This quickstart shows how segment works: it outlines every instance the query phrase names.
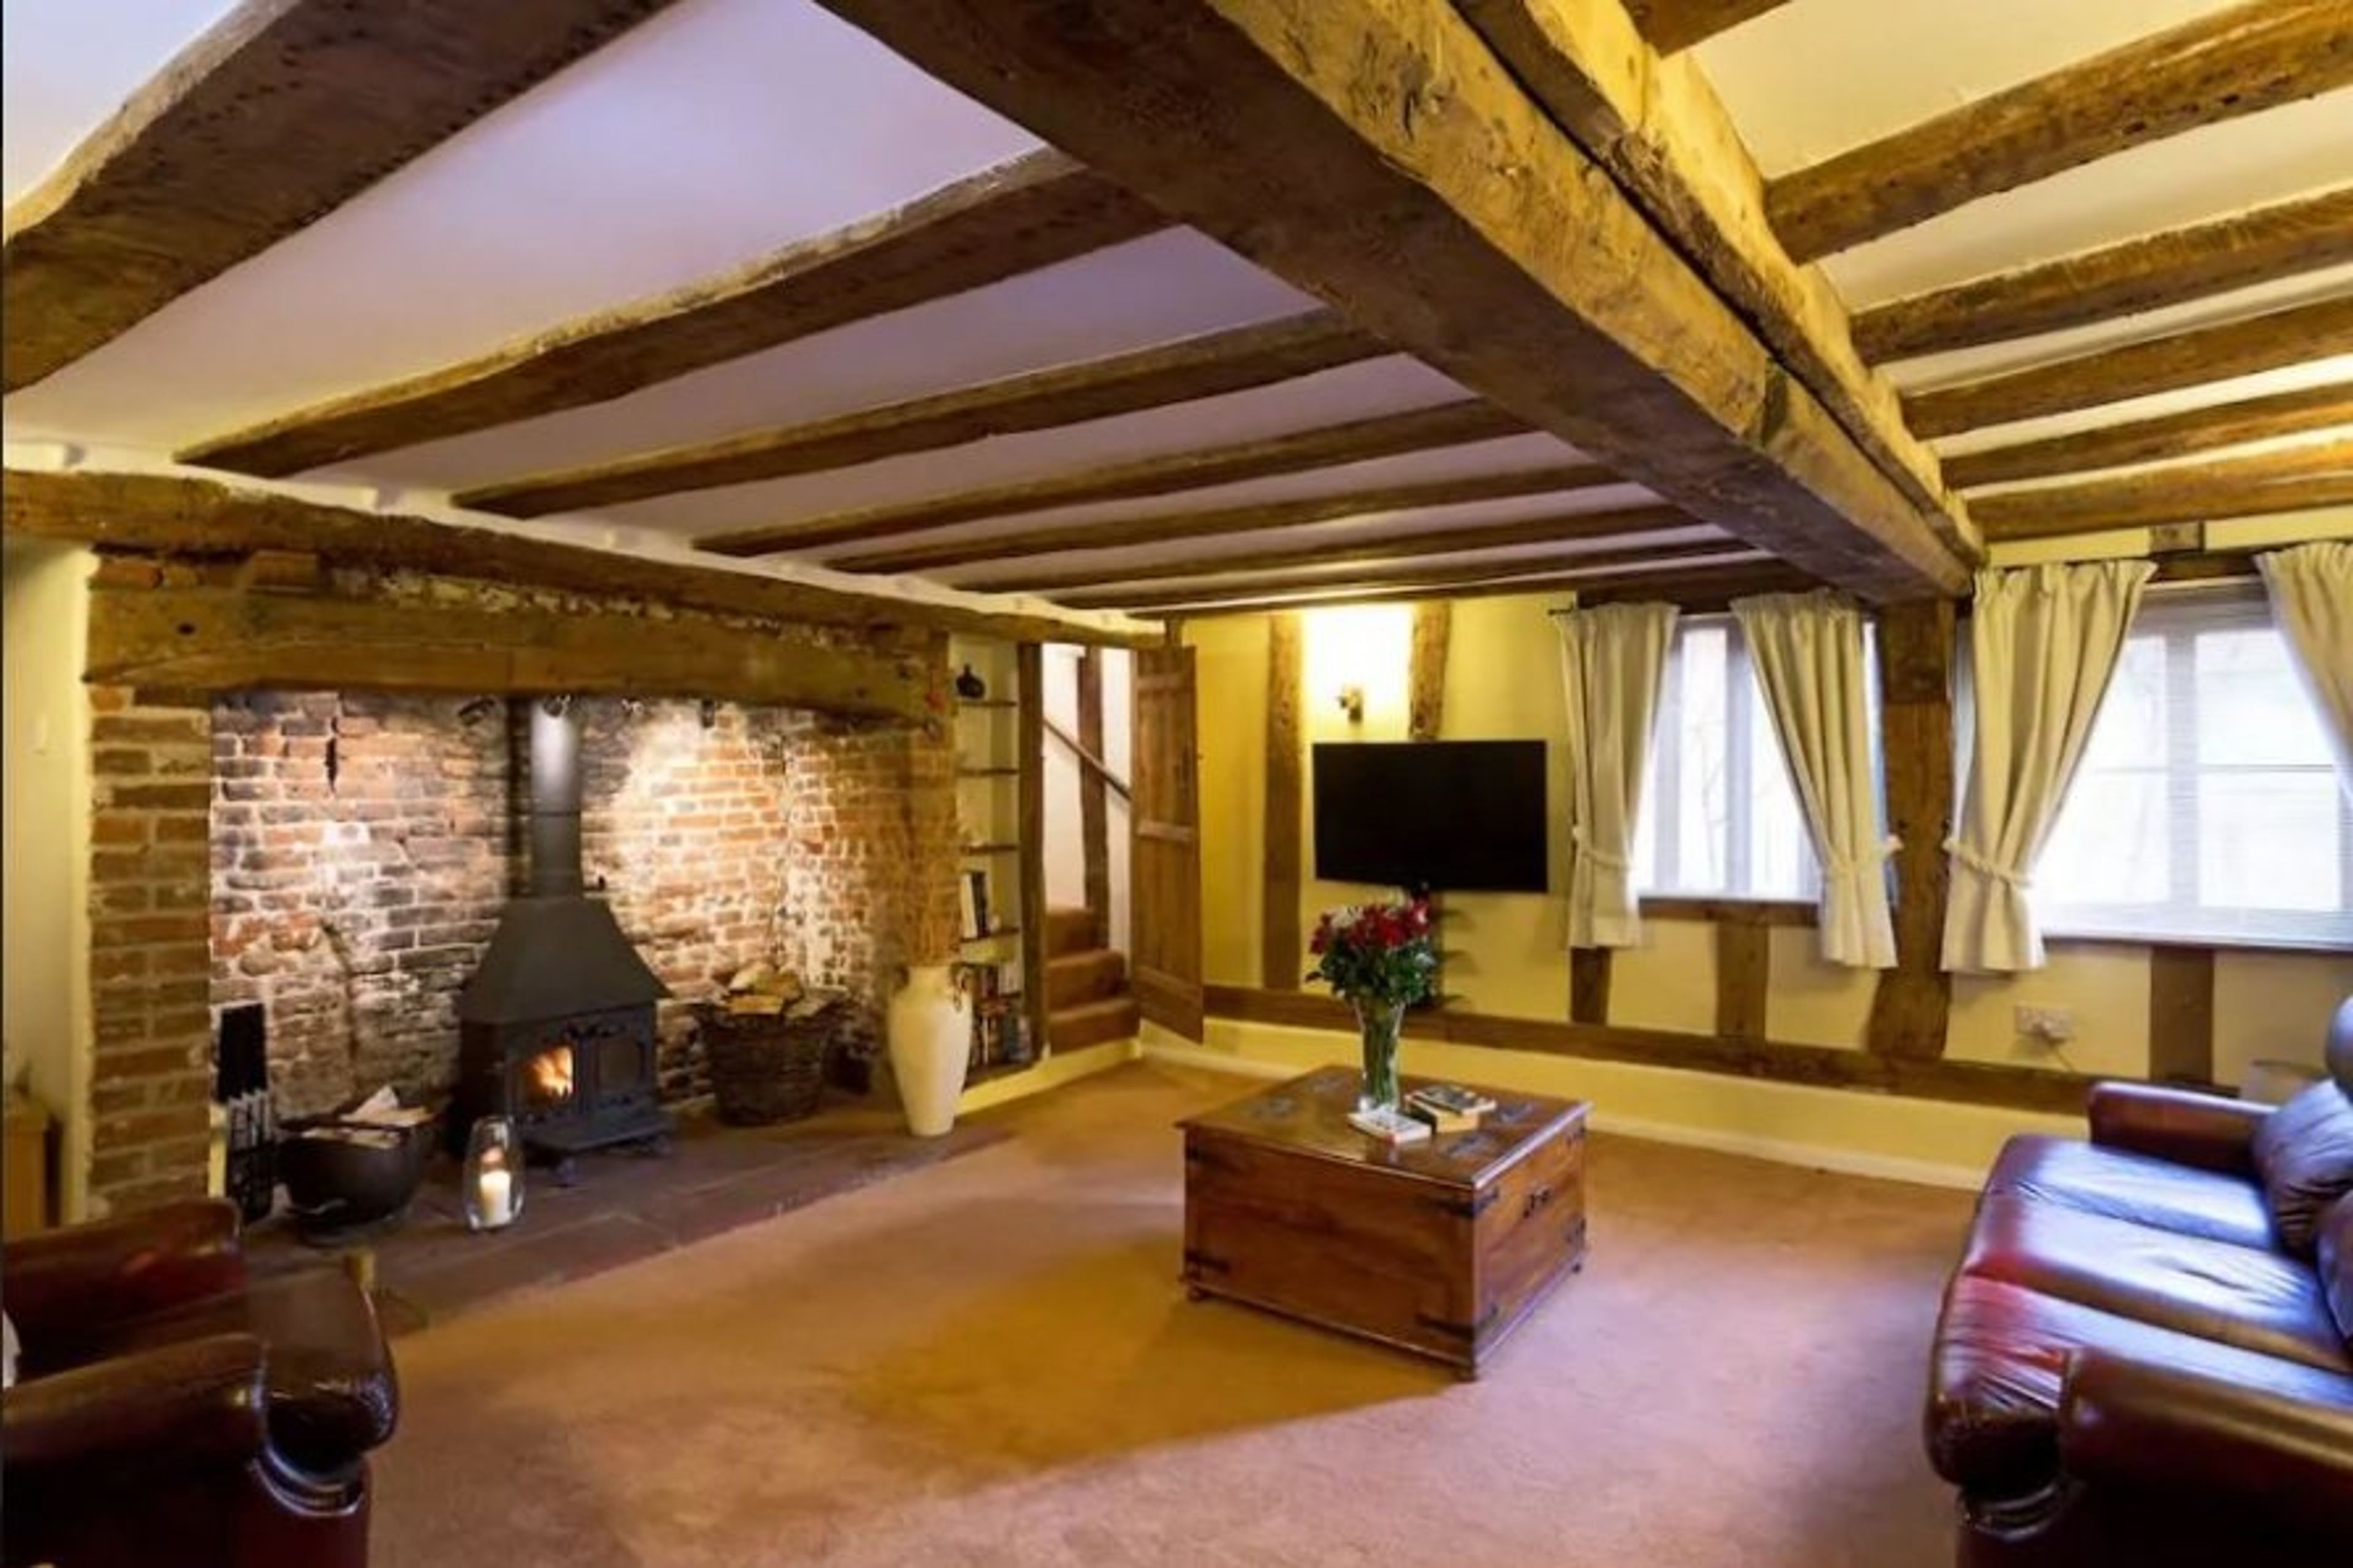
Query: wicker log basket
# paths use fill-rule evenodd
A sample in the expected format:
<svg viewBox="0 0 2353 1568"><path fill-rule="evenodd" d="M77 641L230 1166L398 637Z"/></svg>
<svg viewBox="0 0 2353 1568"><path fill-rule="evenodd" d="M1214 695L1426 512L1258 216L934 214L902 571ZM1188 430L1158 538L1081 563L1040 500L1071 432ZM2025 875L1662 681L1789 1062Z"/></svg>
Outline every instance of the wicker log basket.
<svg viewBox="0 0 2353 1568"><path fill-rule="evenodd" d="M719 1119L731 1125L763 1125L804 1118L817 1111L824 1085L828 1054L844 1016L844 998L811 994L778 1013L739 1012L723 1005L698 1007L697 1013Z"/></svg>

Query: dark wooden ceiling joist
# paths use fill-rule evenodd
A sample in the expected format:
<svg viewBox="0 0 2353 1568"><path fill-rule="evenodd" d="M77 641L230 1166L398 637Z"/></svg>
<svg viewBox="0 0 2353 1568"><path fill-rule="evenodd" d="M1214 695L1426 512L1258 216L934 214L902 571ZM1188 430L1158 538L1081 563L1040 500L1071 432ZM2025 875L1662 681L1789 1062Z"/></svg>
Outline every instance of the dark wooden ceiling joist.
<svg viewBox="0 0 2353 1568"><path fill-rule="evenodd" d="M829 330L1003 280L1164 228L1166 221L1145 204L1057 152L1041 151L947 185L902 207L794 244L722 277L576 320L508 343L489 354L334 400L195 445L178 456L185 462L259 476L280 476L617 398L639 389Z"/></svg>
<svg viewBox="0 0 2353 1568"><path fill-rule="evenodd" d="M1953 457L1946 461L1947 479L1957 487L1968 488L2172 459L2287 436L2343 426L2353 429L2353 384L2340 383L2246 399Z"/></svg>
<svg viewBox="0 0 2353 1568"><path fill-rule="evenodd" d="M1662 54L1682 50L1787 4L1788 0L1626 0L1625 7L1647 41Z"/></svg>
<svg viewBox="0 0 2353 1568"><path fill-rule="evenodd" d="M1792 254L1802 260L1819 258L1913 226L1972 201L2188 131L2297 100L2353 82L2353 0L2253 0L2071 65L1777 179L1767 192L1768 213Z"/></svg>
<svg viewBox="0 0 2353 1568"><path fill-rule="evenodd" d="M1008 533L913 544L829 559L826 564L840 570L874 573L925 572L978 563L1082 551L1103 551L1272 531L1356 517L1594 489L1622 482L1609 468L1574 463L1396 484L1276 501L1260 501L1198 510L1038 525Z"/></svg>
<svg viewBox="0 0 2353 1568"><path fill-rule="evenodd" d="M1931 437L2124 401L2135 397L2229 380L2353 351L2353 296L2281 310L1905 396L1905 410L1915 431Z"/></svg>
<svg viewBox="0 0 2353 1568"><path fill-rule="evenodd" d="M522 518L623 504L665 495L796 476L1016 433L1119 416L1270 384L1382 355L1392 351L1331 311L1319 311L1046 370L807 423L470 489L453 498L459 507Z"/></svg>
<svg viewBox="0 0 2353 1568"><path fill-rule="evenodd" d="M915 501L874 506L704 538L697 542L705 549L733 555L785 553L872 542L960 523L1111 500L1146 498L1514 436L1527 431L1524 420L1477 400L1464 400L1207 448L1191 449Z"/></svg>
<svg viewBox="0 0 2353 1568"><path fill-rule="evenodd" d="M1340 557L1365 565L1514 547L1634 536L1703 525L1673 508L1654 506L1618 510L1559 514L1501 523L1424 530L1362 541L1319 540L1257 550L1144 564L1101 564L1087 568L1023 574L987 584L984 591L1032 592L1054 596L1112 580L1126 584L1198 577L1211 574L1266 573L1330 562ZM1738 547L1726 537L1725 548Z"/></svg>
<svg viewBox="0 0 2353 1568"><path fill-rule="evenodd" d="M2353 437L2197 464L2178 464L2079 483L1983 496L1973 504L1990 538L2006 542L2195 521L2265 515L2353 502Z"/></svg>
<svg viewBox="0 0 2353 1568"><path fill-rule="evenodd" d="M929 628L1006 638L1140 647L1158 645L1158 636L1104 628L1052 615L1002 612L975 605L919 602L712 567L671 563L400 515L364 512L271 492L174 476L8 469L0 497L6 536L54 539L110 549L174 556L232 557L269 551L314 554L332 563L643 600L708 612L833 625Z"/></svg>
<svg viewBox="0 0 2353 1568"><path fill-rule="evenodd" d="M178 298L339 206L404 164L668 5L663 0L247 0L164 67L42 184L8 209L0 258L0 386L12 393L88 354Z"/></svg>
<svg viewBox="0 0 2353 1568"><path fill-rule="evenodd" d="M1308 7L1281 0L1105 0L1085 6L973 6L950 0L822 0L905 58L1029 128L1458 381L1702 517L1873 598L1958 592L1967 565L1823 406L1501 64L1444 0L1338 0Z"/></svg>
<svg viewBox="0 0 2353 1568"><path fill-rule="evenodd" d="M1358 597L1397 589L1429 594L1506 583L1524 592L1653 563L1664 569L1700 561L1745 565L1776 564L1740 541L1726 539L1705 542L1520 557L1480 563L1407 563L1307 576L1268 576L1207 581L1179 587L1134 590L1115 586L1062 597L1071 606L1120 607L1156 614L1167 609L1212 604L1263 603L1288 595L1311 595Z"/></svg>
<svg viewBox="0 0 2353 1568"><path fill-rule="evenodd" d="M1997 342L2095 323L2353 261L2353 185L2315 196L2283 202L2208 224L2152 235L1873 307L1854 318L1853 341L1866 359L1885 361Z"/></svg>

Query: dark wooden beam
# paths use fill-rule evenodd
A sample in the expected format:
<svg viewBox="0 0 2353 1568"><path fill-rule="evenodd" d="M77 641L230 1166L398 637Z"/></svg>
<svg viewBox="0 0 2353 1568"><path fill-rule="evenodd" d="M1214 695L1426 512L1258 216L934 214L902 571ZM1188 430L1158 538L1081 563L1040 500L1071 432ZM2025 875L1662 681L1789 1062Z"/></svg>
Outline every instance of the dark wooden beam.
<svg viewBox="0 0 2353 1568"><path fill-rule="evenodd" d="M1443 730L1447 668L1451 639L1451 605L1443 599L1419 602L1413 607L1409 661L1408 739L1413 742L1438 741Z"/></svg>
<svg viewBox="0 0 2353 1568"><path fill-rule="evenodd" d="M1261 978L1264 990L1293 993L1301 987L1305 971L1302 926L1302 902L1304 877L1302 626L1296 614L1277 614L1268 617L1268 675L1263 766L1263 869L1261 900Z"/></svg>
<svg viewBox="0 0 2353 1568"><path fill-rule="evenodd" d="M2353 352L2353 297L2293 307L1906 395L1905 414L1919 434L1934 437L2230 379Z"/></svg>
<svg viewBox="0 0 2353 1568"><path fill-rule="evenodd" d="M1787 4L1788 0L1627 0L1625 8L1650 44L1662 54L1682 50Z"/></svg>
<svg viewBox="0 0 2353 1568"><path fill-rule="evenodd" d="M483 356L339 398L198 443L178 455L181 461L259 476L280 476L614 399L645 387L841 326L972 289L1153 232L1166 224L1147 204L1050 149L1036 153L949 184L899 208L788 246L727 274L519 338Z"/></svg>
<svg viewBox="0 0 2353 1568"><path fill-rule="evenodd" d="M1454 600L1542 595L1574 588L1581 604L1647 601L1672 603L1691 614L1725 612L1731 599L1754 594L1800 591L1819 584L1797 570L1761 555L1736 563L1596 577L1589 572L1544 570L1488 583L1345 590L1311 600L1314 608L1375 603L1415 602L1433 598ZM1206 591L1201 602L1167 612L1171 621L1237 614L1262 614L1275 606L1305 607L1305 602L1248 598L1221 599Z"/></svg>
<svg viewBox="0 0 2353 1568"><path fill-rule="evenodd" d="M522 0L490 6L447 0L246 0L168 63L38 185L8 208L0 260L0 388L13 394L90 353L184 294L315 221L437 144L659 10L669 0Z"/></svg>
<svg viewBox="0 0 2353 1568"><path fill-rule="evenodd" d="M2353 185L2315 196L2283 202L2216 221L2148 236L1872 307L1854 317L1853 338L1859 352L1874 362L1933 353L2062 331L2170 306L2353 260Z"/></svg>
<svg viewBox="0 0 2353 1568"><path fill-rule="evenodd" d="M456 495L455 505L515 518L613 506L664 495L796 476L1000 436L1113 416L1278 383L1390 352L1331 312L1314 312L817 420L475 489Z"/></svg>
<svg viewBox="0 0 2353 1568"><path fill-rule="evenodd" d="M1037 525L1005 533L913 544L829 558L826 564L839 570L871 573L926 572L958 566L1082 551L1101 551L1276 531L1359 516L1524 497L1570 493L1624 482L1610 470L1582 463L1566 464L1400 483L1283 500L1243 503L1198 510ZM1102 581L1101 572L1092 572L1083 580Z"/></svg>
<svg viewBox="0 0 2353 1568"><path fill-rule="evenodd" d="M408 571L603 595L752 617L863 626L917 626L984 635L1140 647L1158 645L1153 632L1109 630L1064 617L902 599L445 524L417 517L364 512L269 492L171 476L8 470L0 495L5 532L170 556L241 557L257 551L310 552L337 564Z"/></svg>
<svg viewBox="0 0 2353 1568"><path fill-rule="evenodd" d="M1794 256L1810 260L1908 227L1981 198L2191 130L2312 97L2353 80L2353 8L2343 0L2253 0L2133 42L1984 98L1774 181L1767 195L1770 217Z"/></svg>
<svg viewBox="0 0 2353 1568"><path fill-rule="evenodd" d="M2066 485L1992 494L1978 499L1973 507L1991 539L2029 539L2189 521L2264 515L2353 501L2353 436L2340 439L2201 463L2169 465Z"/></svg>
<svg viewBox="0 0 2353 1568"><path fill-rule="evenodd" d="M1131 0L976 7L948 0L823 0L907 58L1061 147L1483 396L1703 518L1868 597L1894 600L1962 589L1968 566L1810 392L1793 382L1758 336L1499 62L1463 18L1436 0Z"/></svg>
<svg viewBox="0 0 2353 1568"><path fill-rule="evenodd" d="M1932 1061L1944 1056L1948 1037L1951 979L1940 962L1949 873L1946 848L1956 793L1953 695L1956 615L1951 600L1883 608L1876 631L1884 794L1888 829L1900 842L1893 861L1895 877L1893 921L1897 963L1878 973L1865 1041L1871 1052L1900 1060Z"/></svg>
<svg viewBox="0 0 2353 1568"><path fill-rule="evenodd" d="M1798 928L1813 927L1819 925L1819 909L1814 903L1789 900L1739 899L1645 894L1641 900L1641 914L1644 920L1673 920L1721 924L1732 923Z"/></svg>
<svg viewBox="0 0 2353 1568"><path fill-rule="evenodd" d="M1052 573L1025 574L1000 583L1007 589L1053 594L1113 582L1124 584L1197 577L1211 574L1264 573L1345 560L1366 565L1525 545L1619 538L1673 530L1708 527L1671 508L1654 506L1618 510L1556 514L1500 523L1431 529L1354 542L1325 540L1279 545L1263 550L1134 565L1105 563ZM1725 538L1724 549L1744 548L1740 542Z"/></svg>
<svg viewBox="0 0 2353 1568"><path fill-rule="evenodd" d="M1569 1015L1573 1024L1602 1026L1608 1023L1612 977L1612 950L1605 948L1577 948L1569 952Z"/></svg>
<svg viewBox="0 0 2353 1568"><path fill-rule="evenodd" d="M94 682L186 690L316 689L469 693L570 693L713 699L913 721L928 716L932 683L921 659L827 648L704 621L669 619L650 637L644 616L572 610L489 610L418 602L201 587L118 590L100 586L91 595L86 679Z"/></svg>
<svg viewBox="0 0 2353 1568"><path fill-rule="evenodd" d="M1413 1038L1841 1089L2080 1116L2094 1079L2065 1072L1948 1060L1914 1061L1863 1051L1589 1023L1497 1016L1448 1006L1409 1012L1405 1034ZM1207 988L1207 1009L1211 1016L1353 1033L1354 1022L1343 1003L1315 993L1281 994L1214 984Z"/></svg>
<svg viewBox="0 0 2353 1568"><path fill-rule="evenodd" d="M2353 426L2353 384L2341 383L2261 396L1947 458L1945 473L1955 487L1968 488L2167 460L2292 435Z"/></svg>
<svg viewBox="0 0 2353 1568"><path fill-rule="evenodd" d="M1767 1038L1767 1010L1770 981L1771 928L1762 923L1734 921L1715 924L1714 931L1716 967L1715 1029L1716 1035L1734 1041L1760 1042Z"/></svg>
<svg viewBox="0 0 2353 1568"><path fill-rule="evenodd" d="M1060 595L1057 601L1076 608L1166 607L1244 599L1263 600L1288 594L1360 594L1372 589L1407 587L1437 590L1538 577L1546 584L1636 565L1673 563L1725 557L1763 560L1740 541L1725 539L1682 544L1640 546L1480 562L1408 561L1336 573L1229 580L1208 575L1218 571L1215 562L1197 562L1194 569L1209 579L1188 586L1138 590L1119 586Z"/></svg>
<svg viewBox="0 0 2353 1568"><path fill-rule="evenodd" d="M1105 753L1104 659L1099 648L1083 648L1077 664L1077 736L1083 756L1077 766L1082 830L1082 886L1092 929L1092 946L1110 949L1119 945L1109 928L1112 903L1109 848L1109 792L1103 769L1097 764Z"/></svg>
<svg viewBox="0 0 2353 1568"><path fill-rule="evenodd" d="M2150 1049L2148 1077L2156 1082L2211 1086L2215 1079L2214 951L2210 948L2158 946L2150 949Z"/></svg>
<svg viewBox="0 0 2353 1568"><path fill-rule="evenodd" d="M906 502L878 505L704 538L701 547L730 554L803 552L882 541L954 524L1093 502L1145 498L1525 433L1525 422L1475 400L1463 400L1333 426L1116 463L1071 473Z"/></svg>

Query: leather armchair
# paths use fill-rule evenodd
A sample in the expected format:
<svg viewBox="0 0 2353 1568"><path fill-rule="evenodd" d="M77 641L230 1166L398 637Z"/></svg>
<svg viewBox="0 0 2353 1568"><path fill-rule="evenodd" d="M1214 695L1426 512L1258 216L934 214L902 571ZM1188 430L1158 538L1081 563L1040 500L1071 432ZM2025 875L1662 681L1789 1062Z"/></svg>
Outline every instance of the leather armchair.
<svg viewBox="0 0 2353 1568"><path fill-rule="evenodd" d="M320 1268L256 1281L247 1277L233 1206L199 1201L26 1239L8 1247L0 1289L21 1341L20 1378L0 1414L0 1449L8 1496L5 1561L81 1568L154 1563L362 1568L367 1560L368 1451L391 1436L397 1406L391 1362L367 1297L340 1270Z"/></svg>

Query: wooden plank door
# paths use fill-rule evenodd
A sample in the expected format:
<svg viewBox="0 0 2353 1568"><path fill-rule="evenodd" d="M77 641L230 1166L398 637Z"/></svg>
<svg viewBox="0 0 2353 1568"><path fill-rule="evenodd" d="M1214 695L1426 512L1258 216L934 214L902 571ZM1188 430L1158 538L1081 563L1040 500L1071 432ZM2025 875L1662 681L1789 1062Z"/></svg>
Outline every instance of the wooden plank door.
<svg viewBox="0 0 2353 1568"><path fill-rule="evenodd" d="M1132 841L1131 862L1134 986L1143 1017L1196 1042L1203 1037L1202 918L1198 804L1194 649L1162 647L1136 652L1134 681Z"/></svg>

